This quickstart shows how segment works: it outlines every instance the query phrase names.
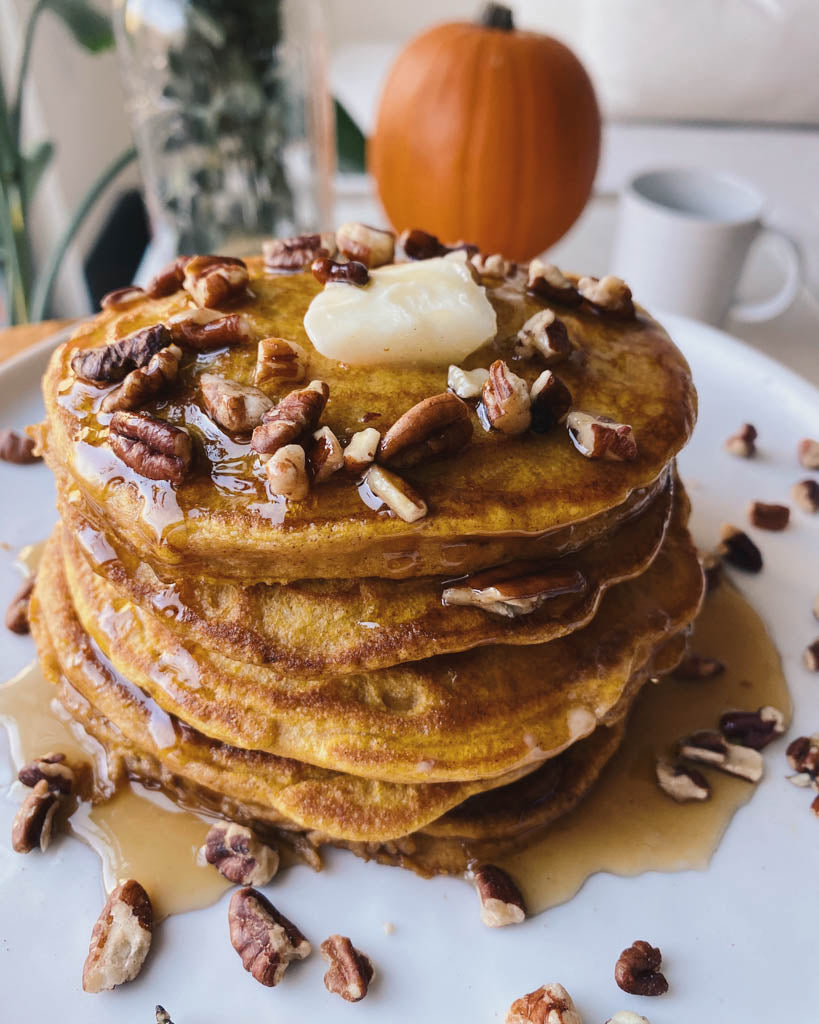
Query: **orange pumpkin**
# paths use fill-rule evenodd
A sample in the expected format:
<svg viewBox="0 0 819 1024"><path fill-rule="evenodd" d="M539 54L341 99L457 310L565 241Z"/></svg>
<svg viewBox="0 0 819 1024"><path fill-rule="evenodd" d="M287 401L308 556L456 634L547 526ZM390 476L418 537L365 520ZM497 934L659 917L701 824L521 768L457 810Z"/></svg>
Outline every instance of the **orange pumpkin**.
<svg viewBox="0 0 819 1024"><path fill-rule="evenodd" d="M369 162L385 210L397 231L418 226L448 241L463 240L477 244L484 253L499 252L513 259L527 260L558 240L577 219L590 195L600 152L600 116L592 84L583 66L568 48L549 36L515 30L509 10L498 5L490 5L481 23L451 23L435 27L413 40L397 59L386 82L369 151Z"/></svg>

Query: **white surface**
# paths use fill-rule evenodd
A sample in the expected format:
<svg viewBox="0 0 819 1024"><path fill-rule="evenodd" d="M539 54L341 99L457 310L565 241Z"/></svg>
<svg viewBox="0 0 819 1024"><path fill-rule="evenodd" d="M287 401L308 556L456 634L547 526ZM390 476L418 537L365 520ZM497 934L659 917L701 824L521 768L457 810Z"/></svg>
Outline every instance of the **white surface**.
<svg viewBox="0 0 819 1024"><path fill-rule="evenodd" d="M809 813L810 793L787 785L784 739L766 750L767 775L750 804L739 812L708 870L623 879L602 874L591 879L574 900L518 926L491 932L479 924L475 895L457 880L423 881L401 870L368 865L346 854L330 855L324 874L296 868L273 882L266 892L316 945L334 930L347 934L374 959L379 976L368 998L354 1009L324 992L319 955L291 968L279 989L265 990L244 971L227 938L226 898L210 909L172 919L160 925L146 969L136 982L112 994L89 996L80 991L80 974L90 931L103 900L95 856L74 840L60 839L47 854L12 855L6 841L15 807L0 797L0 1020L25 1022L58 1019L65 1024L110 1024L111 1020L149 1024L156 1001L166 1005L177 1024L216 1024L228 1020L298 1021L457 1024L502 1021L511 1000L549 980L561 981L572 994L587 1024L597 1024L624 1006L648 1015L654 1024L753 1024L814 1020L819 999L819 976L815 968L815 922L819 917L817 820ZM708 546L724 520L742 524L748 500L787 501L790 484L804 475L793 454L799 437L819 434L819 392L779 366L718 332L669 316L665 323L692 363L701 398L701 423L680 464L694 503L694 533ZM819 729L819 681L800 666L801 650L819 631L810 611L819 574L819 521L796 511L792 526L781 535L753 533L763 549L767 568L757 577L737 580L768 621L781 650L796 709L790 736ZM46 468L0 466L3 507L0 539L14 549L43 537L52 523L53 486ZM656 1001L627 996L615 987L611 972L620 950L638 937L660 945L672 991ZM44 358L42 349L0 369L0 399L4 423L19 425L39 416L38 379ZM747 418L760 430L760 456L750 463L727 456L720 442ZM9 676L34 656L31 640L0 634L0 660ZM18 585L11 550L0 551L0 606ZM0 784L10 778L0 739ZM382 924L393 921L396 933L386 937Z"/></svg>

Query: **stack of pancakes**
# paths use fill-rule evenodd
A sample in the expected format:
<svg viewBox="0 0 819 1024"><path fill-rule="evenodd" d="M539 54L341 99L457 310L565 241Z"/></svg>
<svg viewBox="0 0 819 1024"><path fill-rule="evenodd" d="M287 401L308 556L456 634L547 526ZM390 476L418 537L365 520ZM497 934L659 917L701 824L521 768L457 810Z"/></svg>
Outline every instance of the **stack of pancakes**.
<svg viewBox="0 0 819 1024"><path fill-rule="evenodd" d="M469 861L523 844L576 802L598 777L621 740L628 711L643 684L674 667L702 597L702 572L686 528L688 502L674 471L674 458L694 427L696 399L686 362L659 325L640 309L633 318L608 317L584 305L559 310L575 350L559 371L577 406L631 425L639 450L635 461L588 460L573 446L565 426L513 436L476 427L464 451L402 471L430 508L426 517L408 524L362 494L359 480L339 471L296 503L274 495L249 438L228 435L206 412L198 380L204 372L251 384L259 340L273 336L296 342L309 354L308 378L326 381L331 394L321 419L343 442L366 425L384 432L412 405L446 389L447 366L349 366L320 356L306 336L302 317L320 286L309 272L270 274L259 260L248 260L249 291L229 308L245 316L253 337L243 344L184 354L179 380L141 410L188 430L194 441L194 465L182 483L147 479L112 451L102 401L111 388L79 379L70 366L77 351L105 344L194 308L182 289L162 298L140 295L104 311L55 352L43 383L47 414L39 441L57 481L60 521L44 552L32 605L32 626L45 669L63 706L105 749L112 774L160 786L182 802L316 846L327 842L424 872L461 870ZM573 580L521 615L441 602L444 588L498 565L509 579ZM498 336L468 359L469 369L512 357L516 331L544 302L526 291L526 274L483 280L497 314ZM514 370L530 382L544 369L535 361Z"/></svg>

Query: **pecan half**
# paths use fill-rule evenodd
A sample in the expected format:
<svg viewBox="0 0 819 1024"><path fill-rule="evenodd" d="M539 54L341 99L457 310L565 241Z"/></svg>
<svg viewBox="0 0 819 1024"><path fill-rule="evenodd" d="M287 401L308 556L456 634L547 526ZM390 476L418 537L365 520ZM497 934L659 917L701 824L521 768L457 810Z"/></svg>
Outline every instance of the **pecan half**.
<svg viewBox="0 0 819 1024"><path fill-rule="evenodd" d="M531 423L531 402L526 382L511 371L506 363L501 360L496 360L490 365L488 377L482 388L482 406L487 420L491 427L509 435L520 434L528 430Z"/></svg>
<svg viewBox="0 0 819 1024"><path fill-rule="evenodd" d="M536 258L531 261L528 268L527 285L527 290L538 297L561 303L568 306L578 306L583 299L575 286L554 264L546 263Z"/></svg>
<svg viewBox="0 0 819 1024"><path fill-rule="evenodd" d="M304 349L299 345L281 338L269 337L258 342L257 359L254 374L254 384L258 387L271 383L289 382L296 383L301 382L306 375L308 357Z"/></svg>
<svg viewBox="0 0 819 1024"><path fill-rule="evenodd" d="M272 400L262 391L257 388L230 380L215 374L205 373L198 378L206 410L211 419L226 430L235 433L248 433L261 423L263 417L273 406Z"/></svg>
<svg viewBox="0 0 819 1024"><path fill-rule="evenodd" d="M790 511L788 507L780 504L772 504L755 501L749 507L749 520L752 526L770 531L780 531L785 529L789 523Z"/></svg>
<svg viewBox="0 0 819 1024"><path fill-rule="evenodd" d="M361 287L365 286L369 280L369 272L365 264L358 261L352 260L345 262L338 262L328 257L319 257L312 262L311 271L316 280L322 284L335 283L349 284Z"/></svg>
<svg viewBox="0 0 819 1024"><path fill-rule="evenodd" d="M503 566L470 575L443 590L442 602L445 606L460 605L470 605L495 614L512 617L531 613L547 601L566 594L582 593L587 587L587 581L581 572L546 566L540 569L528 562L514 562Z"/></svg>
<svg viewBox="0 0 819 1024"><path fill-rule="evenodd" d="M15 852L28 853L38 846L44 853L48 847L52 836L54 816L59 806L61 798L59 792L51 789L45 779L40 779L26 796L13 821L12 828L12 847Z"/></svg>
<svg viewBox="0 0 819 1024"><path fill-rule="evenodd" d="M176 484L181 483L190 468L192 457L191 437L186 430L144 413L118 411L113 414L109 428L109 444L117 456L140 475L153 480L167 480Z"/></svg>
<svg viewBox="0 0 819 1024"><path fill-rule="evenodd" d="M709 679L724 673L725 665L717 659L704 656L694 652L690 652L680 661L673 671L673 675L679 679L690 681Z"/></svg>
<svg viewBox="0 0 819 1024"><path fill-rule="evenodd" d="M374 461L380 440L380 431L370 427L354 433L343 452L345 473L358 474L362 472Z"/></svg>
<svg viewBox="0 0 819 1024"><path fill-rule="evenodd" d="M604 459L616 461L634 461L638 455L637 443L630 425L618 423L605 416L597 416L584 412L574 410L569 413L566 421L570 436L576 448L586 457L592 459Z"/></svg>
<svg viewBox="0 0 819 1024"><path fill-rule="evenodd" d="M455 365L450 365L448 369L447 388L461 399L476 398L480 397L483 387L489 376L489 371L484 368L477 368L471 371L467 371Z"/></svg>
<svg viewBox="0 0 819 1024"><path fill-rule="evenodd" d="M184 277L184 267L190 256L180 256L162 269L149 281L146 287L146 291L149 297L154 299L166 297L182 289Z"/></svg>
<svg viewBox="0 0 819 1024"><path fill-rule="evenodd" d="M561 984L550 983L516 1000L512 1005L506 1015L505 1024L582 1024L581 1018L569 994Z"/></svg>
<svg viewBox="0 0 819 1024"><path fill-rule="evenodd" d="M231 943L241 958L244 967L259 983L271 988L281 981L289 964L293 961L306 958L311 952L310 944L296 926L280 913L261 893L247 886L235 892L230 901L228 915Z"/></svg>
<svg viewBox="0 0 819 1024"><path fill-rule="evenodd" d="M379 461L387 465L405 468L430 460L454 454L466 446L472 438L473 429L468 408L462 400L450 392L444 392L419 402L402 415L382 437L378 452Z"/></svg>
<svg viewBox="0 0 819 1024"><path fill-rule="evenodd" d="M29 613L30 600L36 580L32 577L24 582L13 597L5 613L5 625L10 631L19 635L26 635L30 632Z"/></svg>
<svg viewBox="0 0 819 1024"><path fill-rule="evenodd" d="M189 258L184 264L183 287L191 296L198 306L206 308L217 308L234 301L245 295L249 277L246 265L241 259L231 257L214 255L200 255Z"/></svg>
<svg viewBox="0 0 819 1024"><path fill-rule="evenodd" d="M333 431L329 427L325 426L314 432L305 449L308 469L312 480L316 483L322 483L336 472L344 467L345 459L341 445Z"/></svg>
<svg viewBox="0 0 819 1024"><path fill-rule="evenodd" d="M0 433L0 460L18 465L29 464L41 461L41 456L34 454L36 445L33 439L19 434L11 429L2 429Z"/></svg>
<svg viewBox="0 0 819 1024"><path fill-rule="evenodd" d="M763 567L762 554L756 545L746 533L729 524L725 524L722 528L719 550L723 558L735 567L747 572L758 573Z"/></svg>
<svg viewBox="0 0 819 1024"><path fill-rule="evenodd" d="M302 435L315 429L326 405L329 395L329 387L324 381L314 380L305 388L292 391L287 395L272 409L264 415L262 424L254 430L251 443L252 450L263 455L271 455L281 447L297 441Z"/></svg>
<svg viewBox="0 0 819 1024"><path fill-rule="evenodd" d="M751 457L755 454L756 450L755 442L758 436L757 432L753 425L749 423L744 423L737 432L729 437L724 443L724 447L729 453L738 457L747 458Z"/></svg>
<svg viewBox="0 0 819 1024"><path fill-rule="evenodd" d="M614 976L617 985L624 991L630 994L646 996L660 996L669 990L667 980L660 971L662 956L660 949L643 940L637 940L628 948L622 951L615 966Z"/></svg>
<svg viewBox="0 0 819 1024"><path fill-rule="evenodd" d="M92 931L88 955L83 968L82 985L84 992L95 993L111 989L137 977L150 949L153 927L153 910L149 896L140 883L134 880L127 880L116 887L111 893Z"/></svg>
<svg viewBox="0 0 819 1024"><path fill-rule="evenodd" d="M542 309L527 320L518 332L515 347L515 355L524 359L530 359L537 351L549 367L568 358L573 348L564 322L556 317L552 309Z"/></svg>
<svg viewBox="0 0 819 1024"><path fill-rule="evenodd" d="M819 638L816 639L803 650L803 665L811 672L819 672Z"/></svg>
<svg viewBox="0 0 819 1024"><path fill-rule="evenodd" d="M623 319L632 319L635 315L631 291L622 279L612 275L608 275L600 279L592 277L581 277L577 286L580 294L592 307L602 314Z"/></svg>
<svg viewBox="0 0 819 1024"><path fill-rule="evenodd" d="M674 800L680 803L707 800L711 794L710 787L706 778L697 770L678 763L672 763L660 758L656 765L656 778L661 789Z"/></svg>
<svg viewBox="0 0 819 1024"><path fill-rule="evenodd" d="M819 481L810 478L799 481L791 487L791 495L796 505L808 514L814 514L819 512Z"/></svg>
<svg viewBox="0 0 819 1024"><path fill-rule="evenodd" d="M565 422L572 406L572 395L564 383L550 370L546 370L534 380L530 390L531 414L531 429L537 433L546 433L555 426Z"/></svg>
<svg viewBox="0 0 819 1024"><path fill-rule="evenodd" d="M173 339L165 324L157 324L136 331L121 339L106 345L76 352L72 358L71 365L73 372L82 379L92 383L110 383L122 381L131 371L145 366L156 353L171 344Z"/></svg>
<svg viewBox="0 0 819 1024"><path fill-rule="evenodd" d="M522 894L510 876L500 868L491 864L483 864L474 869L474 880L481 908L481 921L488 927L499 927L522 922L526 916L526 908Z"/></svg>
<svg viewBox="0 0 819 1024"><path fill-rule="evenodd" d="M298 270L308 267L317 257L332 257L337 251L335 235L331 233L320 234L316 233L302 235L284 239L274 239L263 242L262 248L265 268L271 270Z"/></svg>
<svg viewBox="0 0 819 1024"><path fill-rule="evenodd" d="M679 755L688 760L711 765L726 773L739 777L751 782L757 782L761 779L764 769L764 762L758 750L725 741L719 732L709 730L701 730L681 740L678 746Z"/></svg>
<svg viewBox="0 0 819 1024"><path fill-rule="evenodd" d="M226 315L216 310L205 308L193 310L186 310L169 318L166 324L171 333L173 340L180 344L200 351L246 343L252 339L252 331L248 320L243 314L235 313Z"/></svg>
<svg viewBox="0 0 819 1024"><path fill-rule="evenodd" d="M382 501L396 516L408 523L414 522L426 516L428 512L428 506L412 486L396 474L378 465L372 465L365 476L364 481L374 496Z"/></svg>
<svg viewBox="0 0 819 1024"><path fill-rule="evenodd" d="M274 877L278 870L280 857L277 850L262 842L250 828L234 823L223 822L212 826L207 835L204 846L205 859L230 881L240 885L265 885Z"/></svg>
<svg viewBox="0 0 819 1024"><path fill-rule="evenodd" d="M123 382L103 399L101 406L102 412L114 412L118 410L134 410L143 405L164 390L177 379L182 352L178 346L172 344L154 354L149 361L146 367L133 370L124 378Z"/></svg>
<svg viewBox="0 0 819 1024"><path fill-rule="evenodd" d="M358 1002L366 996L374 975L374 968L369 958L359 950L353 946L349 938L335 934L322 942L320 949L322 956L330 966L324 977L324 984L328 991L341 997L348 1002Z"/></svg>
<svg viewBox="0 0 819 1024"><path fill-rule="evenodd" d="M277 449L265 464L265 470L272 492L286 499L296 501L304 500L310 492L310 476L307 469L305 450L300 444L289 444Z"/></svg>
<svg viewBox="0 0 819 1024"><path fill-rule="evenodd" d="M20 768L18 772L18 779L24 785L30 788L35 787L40 781L44 781L50 791L65 795L69 795L75 787L76 779L74 771L66 762L65 754L58 752L53 752L38 757Z"/></svg>
<svg viewBox="0 0 819 1024"><path fill-rule="evenodd" d="M781 711L771 706L764 706L755 711L728 711L721 716L719 724L722 734L730 741L760 751L785 731L785 718Z"/></svg>
<svg viewBox="0 0 819 1024"><path fill-rule="evenodd" d="M131 285L114 290L104 295L100 301L100 307L104 310L125 308L146 297L146 293L144 289L138 286Z"/></svg>
<svg viewBox="0 0 819 1024"><path fill-rule="evenodd" d="M819 468L819 440L809 438L805 438L799 441L797 449L798 462L805 468L814 470Z"/></svg>
<svg viewBox="0 0 819 1024"><path fill-rule="evenodd" d="M392 262L394 258L395 236L393 232L372 227L356 222L351 222L342 225L336 232L336 239L339 252L349 259L360 262L368 268L374 268Z"/></svg>

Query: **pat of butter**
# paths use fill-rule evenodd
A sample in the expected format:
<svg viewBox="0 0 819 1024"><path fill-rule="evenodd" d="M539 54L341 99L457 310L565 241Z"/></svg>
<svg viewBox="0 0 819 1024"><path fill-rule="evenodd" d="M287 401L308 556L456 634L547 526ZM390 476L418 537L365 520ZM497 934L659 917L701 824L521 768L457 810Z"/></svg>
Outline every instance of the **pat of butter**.
<svg viewBox="0 0 819 1024"><path fill-rule="evenodd" d="M371 271L369 283L363 288L337 282L328 284L312 301L304 317L305 329L316 350L326 357L352 365L374 364L389 365L409 364L442 365L457 364L495 335L497 329L495 312L483 287L476 283L467 265L465 252L459 251L442 257L385 266Z"/></svg>

